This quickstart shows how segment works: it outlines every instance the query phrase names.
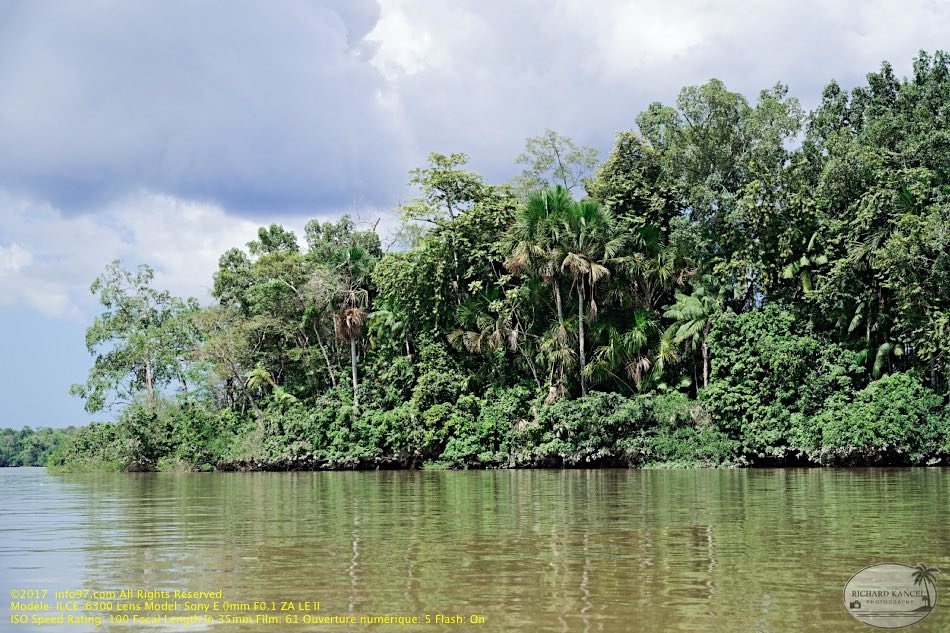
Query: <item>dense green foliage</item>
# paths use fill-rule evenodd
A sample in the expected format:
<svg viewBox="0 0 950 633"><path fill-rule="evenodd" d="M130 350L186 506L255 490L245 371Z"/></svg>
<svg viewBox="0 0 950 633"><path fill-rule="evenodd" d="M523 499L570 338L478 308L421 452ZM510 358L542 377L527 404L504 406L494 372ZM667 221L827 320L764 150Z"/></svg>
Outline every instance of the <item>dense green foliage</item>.
<svg viewBox="0 0 950 633"><path fill-rule="evenodd" d="M67 438L77 433L76 427L70 427L65 429L41 428L34 430L28 427L17 430L6 428L0 430L0 467L31 466L45 466L50 456L62 445L66 442Z"/></svg>
<svg viewBox="0 0 950 633"><path fill-rule="evenodd" d="M169 468L291 468L561 466L591 465L944 464L950 451L950 56L941 52L916 58L912 77L898 81L887 64L850 93L831 83L816 110L806 114L782 84L761 92L754 104L716 80L682 90L674 105L653 104L637 118L638 131L621 131L609 156L597 167L597 153L551 131L527 141L515 186L490 184L468 168L465 154L434 154L409 176L419 195L397 210L403 219L402 248L384 253L376 233L350 221L308 223L304 243L278 225L261 228L257 240L223 254L212 284L217 305L205 308L151 288L152 270L126 271L116 262L92 285L104 308L86 337L95 361L87 383L73 388L94 412L116 401L128 403L116 423L89 426L55 456L60 467Z"/></svg>

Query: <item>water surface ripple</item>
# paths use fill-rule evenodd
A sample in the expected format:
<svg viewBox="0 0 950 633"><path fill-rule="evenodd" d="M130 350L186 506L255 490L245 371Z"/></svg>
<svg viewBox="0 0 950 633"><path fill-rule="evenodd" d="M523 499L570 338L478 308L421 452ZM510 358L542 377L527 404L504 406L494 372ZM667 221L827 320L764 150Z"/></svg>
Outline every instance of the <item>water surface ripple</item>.
<svg viewBox="0 0 950 633"><path fill-rule="evenodd" d="M925 563L945 570L938 578L938 602L933 614L912 628L915 632L950 631L950 469L626 470L301 473L118 474L49 475L43 469L0 469L0 585L5 603L2 631L133 631L139 626L12 625L7 601L11 590L32 588L120 590L124 588L223 590L226 598L243 601L320 600L322 614L481 614L486 624L457 627L373 626L374 631L398 630L692 632L871 631L848 615L841 602L844 585L856 571L878 562ZM224 631L367 630L361 627L216 624L179 629Z"/></svg>

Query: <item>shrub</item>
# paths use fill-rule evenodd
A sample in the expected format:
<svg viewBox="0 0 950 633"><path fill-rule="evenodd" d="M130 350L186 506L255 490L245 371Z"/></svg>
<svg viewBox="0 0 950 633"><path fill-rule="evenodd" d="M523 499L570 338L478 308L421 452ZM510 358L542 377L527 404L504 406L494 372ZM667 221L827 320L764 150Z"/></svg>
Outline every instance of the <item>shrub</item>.
<svg viewBox="0 0 950 633"><path fill-rule="evenodd" d="M461 415L457 415L451 422L453 426L445 448L439 459L442 464L449 467L464 468L479 466L508 464L513 446L513 434L527 415L531 402L531 394L526 388L518 386L510 388L491 388L482 400L469 400L459 401L466 407Z"/></svg>
<svg viewBox="0 0 950 633"><path fill-rule="evenodd" d="M741 458L741 443L731 438L713 423L709 414L700 403L691 400L680 392L641 398L644 408L650 412L653 426L647 430L640 442L639 463L654 467L678 466L729 466L745 464L745 460Z"/></svg>
<svg viewBox="0 0 950 633"><path fill-rule="evenodd" d="M109 422L94 423L81 427L53 452L47 461L47 467L54 471L78 472L87 471L119 471L125 469L126 465L124 442L120 438L117 425Z"/></svg>
<svg viewBox="0 0 950 633"><path fill-rule="evenodd" d="M812 419L813 436L820 434L821 444L810 446L809 457L823 464L845 465L856 464L916 464L935 463L945 450L948 433L948 418L942 397L923 385L917 376L907 373L895 373L873 382L850 399L840 394L831 399L826 409Z"/></svg>
<svg viewBox="0 0 950 633"><path fill-rule="evenodd" d="M800 428L804 421L821 411L827 399L834 394L850 393L863 378L864 373L853 353L839 346L800 332L794 315L777 304L738 315L727 313L718 319L711 333L710 344L714 350L710 386L701 393L701 400L711 413L714 421L732 438L741 442L743 451L754 459L783 460L801 452L808 443L807 430Z"/></svg>
<svg viewBox="0 0 950 633"><path fill-rule="evenodd" d="M624 409L631 401L617 393L593 392L583 398L575 400L561 400L541 408L535 422L526 426L520 435L519 442L522 448L515 457L517 461L540 466L569 465L630 465L629 447L624 443L644 423L638 411Z"/></svg>

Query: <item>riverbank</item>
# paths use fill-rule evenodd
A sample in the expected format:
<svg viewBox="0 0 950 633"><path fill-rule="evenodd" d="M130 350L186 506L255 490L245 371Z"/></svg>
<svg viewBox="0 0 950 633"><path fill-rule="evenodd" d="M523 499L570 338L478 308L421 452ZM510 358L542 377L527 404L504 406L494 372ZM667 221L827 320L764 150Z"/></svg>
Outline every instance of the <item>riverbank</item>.
<svg viewBox="0 0 950 633"><path fill-rule="evenodd" d="M636 468L679 467L928 465L948 464L950 456L950 414L942 399L909 376L895 375L876 380L844 401L840 396L810 410L771 407L771 423L765 426L750 414L735 420L722 415L721 399L735 399L735 394L705 394L698 401L678 392L627 397L614 393L593 392L584 398L546 403L523 388L489 390L483 398L468 394L438 397L424 408L416 398L390 410L356 409L343 397L306 406L298 401L243 414L170 401L129 406L116 422L93 424L70 433L45 464L60 471L307 470L630 467Z"/></svg>

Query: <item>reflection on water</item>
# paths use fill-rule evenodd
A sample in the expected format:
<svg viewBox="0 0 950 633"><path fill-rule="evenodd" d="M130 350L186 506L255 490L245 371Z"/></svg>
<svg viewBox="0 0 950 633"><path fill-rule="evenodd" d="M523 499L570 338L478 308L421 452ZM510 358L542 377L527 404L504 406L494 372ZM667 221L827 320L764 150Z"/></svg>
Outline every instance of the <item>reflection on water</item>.
<svg viewBox="0 0 950 633"><path fill-rule="evenodd" d="M320 600L323 614L482 614L487 620L476 631L864 631L842 608L841 592L850 575L875 562L925 563L950 571L950 473L947 469L579 471L136 474L47 475L42 469L0 469L0 588L6 601L11 589L87 589L223 590L225 597L243 601ZM0 631L131 631L135 627L74 625L34 627L10 624L7 602ZM950 589L946 589L931 616L914 626L914 631L950 631ZM268 626L214 625L204 630L268 630ZM357 627L301 625L292 630L362 630ZM414 630L409 627L379 625L371 630ZM291 630L281 623L270 630Z"/></svg>

